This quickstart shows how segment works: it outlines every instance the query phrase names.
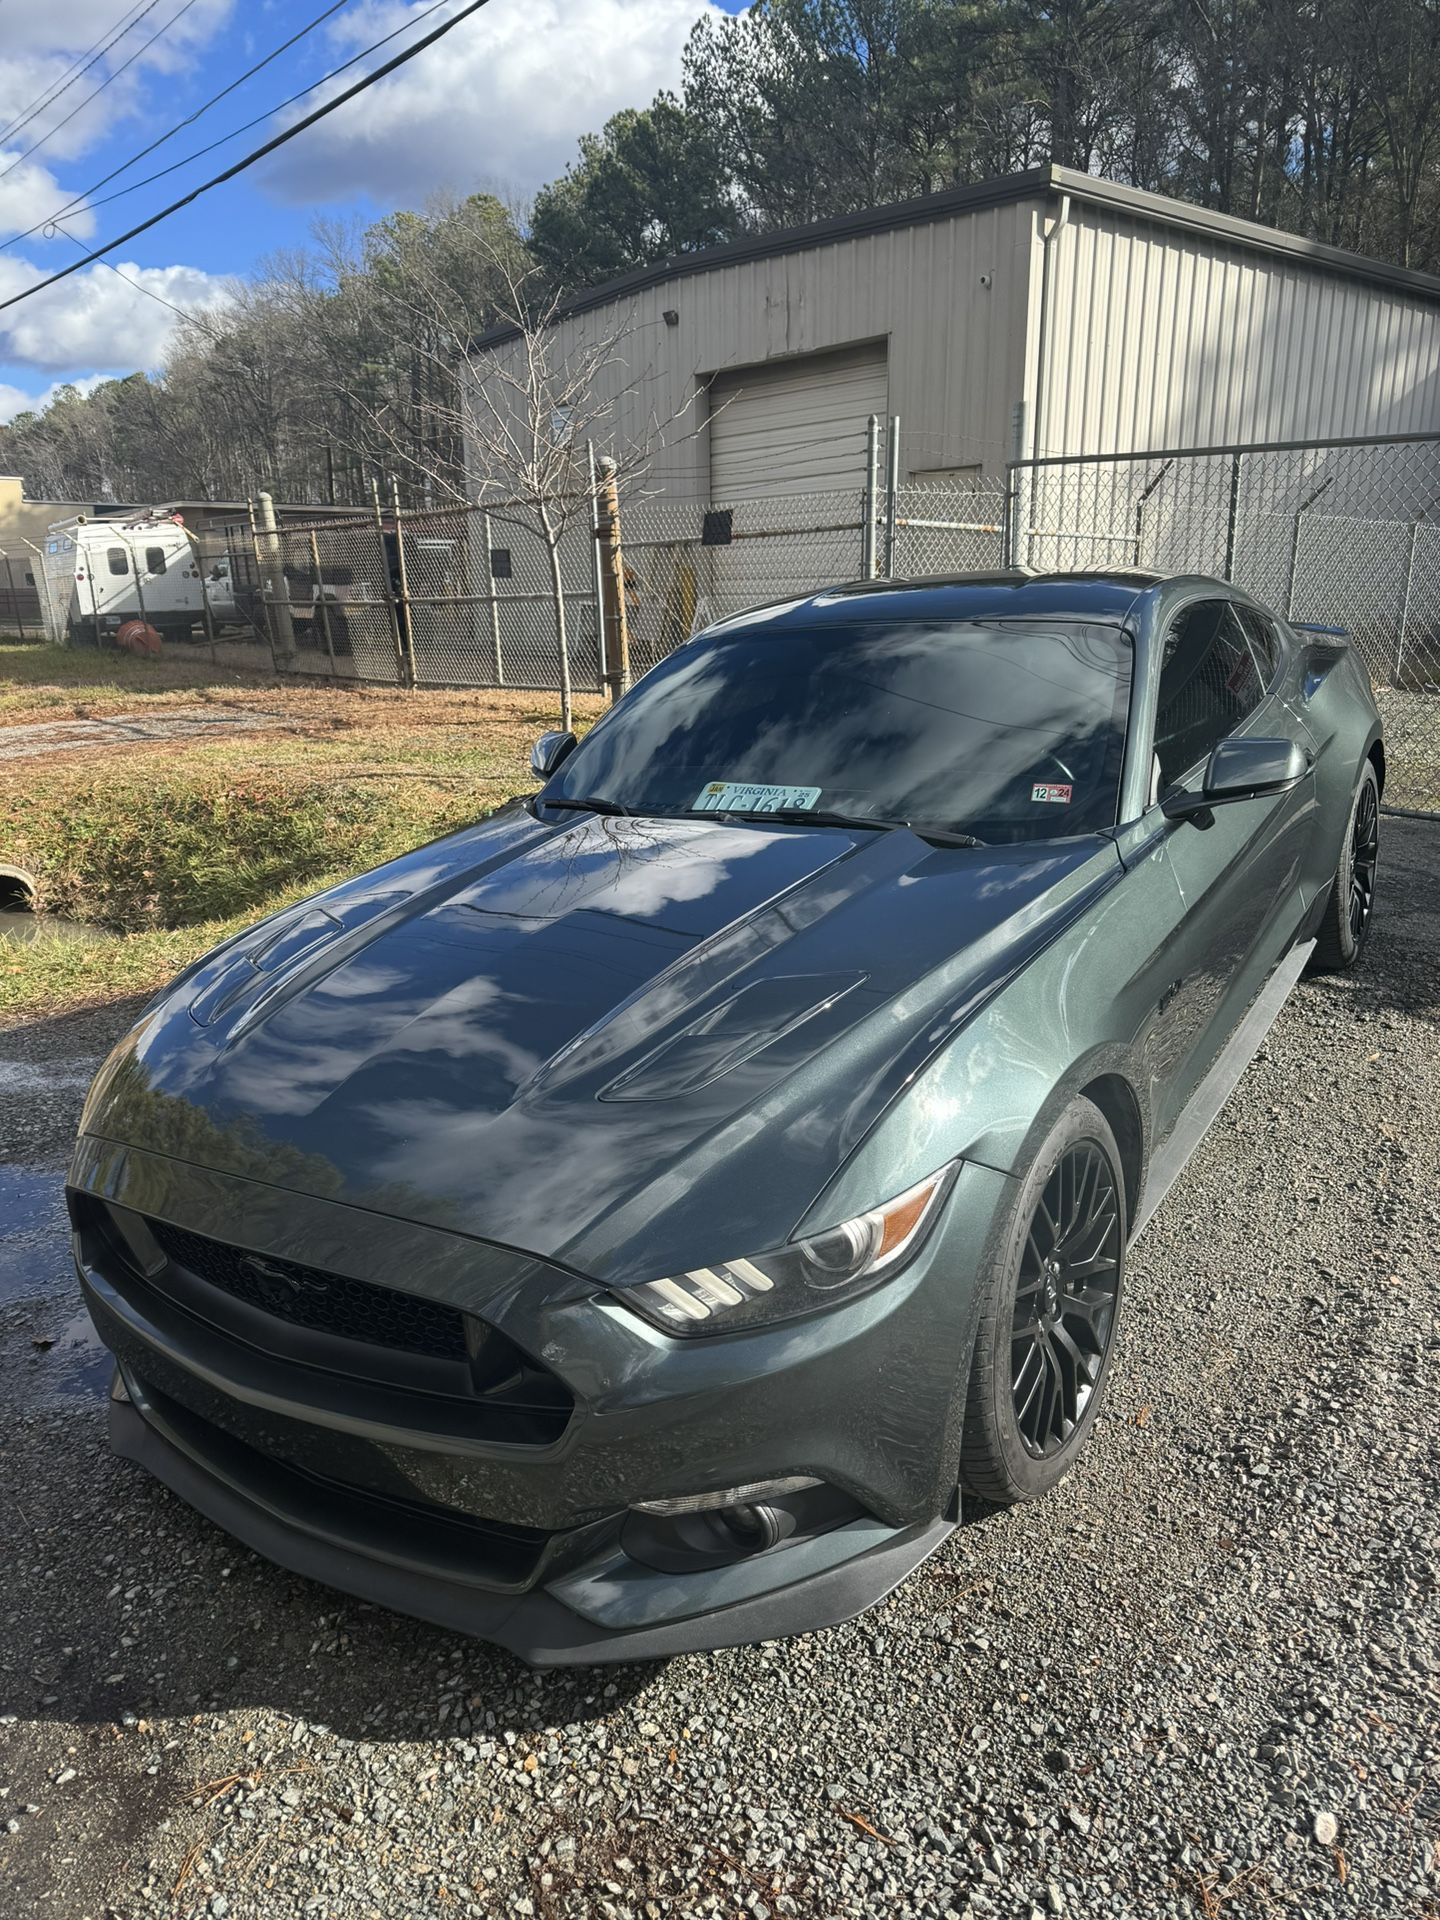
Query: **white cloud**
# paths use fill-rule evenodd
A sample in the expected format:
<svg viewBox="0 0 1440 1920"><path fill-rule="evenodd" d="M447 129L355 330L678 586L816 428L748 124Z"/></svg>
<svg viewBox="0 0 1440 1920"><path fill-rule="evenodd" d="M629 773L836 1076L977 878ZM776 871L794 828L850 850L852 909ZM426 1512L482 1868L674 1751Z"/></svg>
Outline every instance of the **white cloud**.
<svg viewBox="0 0 1440 1920"><path fill-rule="evenodd" d="M67 382L57 380L42 390L31 392L7 383L0 382L0 425L7 424L19 414L30 411L43 412L63 385L73 386L82 394L87 393L109 376L102 374L80 375Z"/></svg>
<svg viewBox="0 0 1440 1920"><path fill-rule="evenodd" d="M722 15L712 0L495 0L443 41L297 140L264 168L264 183L279 198L298 203L367 194L388 206L417 204L436 190L467 192L496 184L528 192L564 171L583 132L596 131L617 109L645 105L659 89L678 83L685 40L701 14ZM423 9L389 0L372 0L331 33L343 55L357 50ZM358 67L328 90L333 94L354 81Z"/></svg>
<svg viewBox="0 0 1440 1920"><path fill-rule="evenodd" d="M189 266L142 267L121 260L114 271L98 263L0 313L0 360L48 372L80 367L126 372L158 366L180 317L159 301L184 309L211 309L225 304L231 284L223 278ZM0 255L0 301L45 277L43 269L14 255Z"/></svg>
<svg viewBox="0 0 1440 1920"><path fill-rule="evenodd" d="M20 164L0 179L0 234L26 232L56 214L75 196L60 185L51 171L34 159ZM64 229L78 241L90 237L95 231L94 215L83 202L65 215ZM17 151L0 149L0 172L17 159Z"/></svg>
<svg viewBox="0 0 1440 1920"><path fill-rule="evenodd" d="M6 7L1 32L4 57L0 61L0 131L28 112L34 102L62 84L66 90L8 141L14 155L48 134L42 151L50 161L74 159L142 109L150 78L183 72L226 23L234 0L198 0L170 26L175 7L137 18L103 59L65 84L68 71L97 45L110 41L126 14L118 12L114 0L18 0ZM109 78L132 55L138 57L115 78Z"/></svg>

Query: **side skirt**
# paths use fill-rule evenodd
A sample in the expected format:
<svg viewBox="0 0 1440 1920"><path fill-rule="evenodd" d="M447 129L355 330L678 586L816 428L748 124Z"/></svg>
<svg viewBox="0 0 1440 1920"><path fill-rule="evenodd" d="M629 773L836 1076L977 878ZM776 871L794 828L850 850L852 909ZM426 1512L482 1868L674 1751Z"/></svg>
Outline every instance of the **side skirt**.
<svg viewBox="0 0 1440 1920"><path fill-rule="evenodd" d="M1132 1244L1143 1232L1219 1114L1240 1077L1252 1061L1308 963L1315 942L1312 938L1293 947L1272 973L1245 1016L1198 1087L1150 1164L1141 1205L1131 1237Z"/></svg>

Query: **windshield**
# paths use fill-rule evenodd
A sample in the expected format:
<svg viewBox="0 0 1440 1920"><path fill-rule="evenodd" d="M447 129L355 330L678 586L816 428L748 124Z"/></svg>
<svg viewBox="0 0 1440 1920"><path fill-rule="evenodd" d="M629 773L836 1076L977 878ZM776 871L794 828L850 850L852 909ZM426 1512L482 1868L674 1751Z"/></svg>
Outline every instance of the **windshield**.
<svg viewBox="0 0 1440 1920"><path fill-rule="evenodd" d="M595 799L638 814L708 812L844 814L1009 842L1090 832L1115 825L1131 669L1130 640L1117 628L1080 622L1005 620L940 624L860 624L809 629L756 626L702 635L659 664L594 728L543 791L545 801Z"/></svg>

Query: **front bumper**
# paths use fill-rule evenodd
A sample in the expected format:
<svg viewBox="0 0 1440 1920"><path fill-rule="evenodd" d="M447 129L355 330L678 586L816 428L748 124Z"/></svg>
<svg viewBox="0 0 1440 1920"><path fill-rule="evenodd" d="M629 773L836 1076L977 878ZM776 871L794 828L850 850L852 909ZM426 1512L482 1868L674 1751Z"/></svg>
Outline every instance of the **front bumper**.
<svg viewBox="0 0 1440 1920"><path fill-rule="evenodd" d="M86 1138L71 1169L77 1263L92 1318L118 1360L126 1394L112 1403L113 1444L225 1529L280 1565L374 1601L498 1643L537 1665L644 1659L794 1633L845 1619L882 1597L943 1539L952 1526L963 1384L973 1335L976 1287L1007 1181L986 1169L965 1167L921 1258L877 1291L801 1321L718 1338L683 1342L656 1332L583 1278L504 1249ZM554 1387L542 1418L520 1415L413 1356L379 1356L240 1304L187 1269L135 1259L135 1220L172 1224L259 1257L260 1268L295 1263L452 1311L518 1356ZM719 1566L667 1571L626 1548L631 1506L796 1474L812 1475L847 1497L839 1522Z"/></svg>

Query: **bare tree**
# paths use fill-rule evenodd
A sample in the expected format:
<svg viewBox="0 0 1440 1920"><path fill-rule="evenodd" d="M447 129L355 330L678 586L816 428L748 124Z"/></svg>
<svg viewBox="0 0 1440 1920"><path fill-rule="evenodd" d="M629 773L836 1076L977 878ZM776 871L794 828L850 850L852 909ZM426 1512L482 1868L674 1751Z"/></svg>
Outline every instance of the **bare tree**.
<svg viewBox="0 0 1440 1920"><path fill-rule="evenodd" d="M358 390L347 395L346 412L364 419L368 442L382 445L411 498L483 507L494 521L523 528L537 538L546 553L556 641L562 728L573 725L573 691L562 549L568 532L582 521L588 530L592 507L588 449L600 452L617 487L628 487L643 474L657 445L677 423L637 417L633 403L649 369L633 370L626 356L638 337L631 317L599 323L562 316L562 299L537 268L478 233L474 242L486 270L503 288L500 322L477 341L458 312L453 276L432 272L426 258L416 261L392 296L404 308L417 366L408 405L369 408Z"/></svg>

